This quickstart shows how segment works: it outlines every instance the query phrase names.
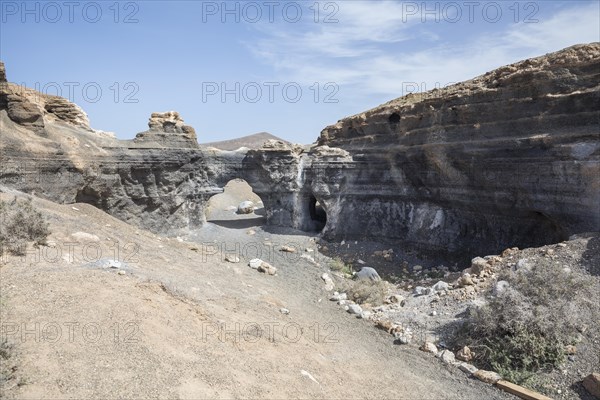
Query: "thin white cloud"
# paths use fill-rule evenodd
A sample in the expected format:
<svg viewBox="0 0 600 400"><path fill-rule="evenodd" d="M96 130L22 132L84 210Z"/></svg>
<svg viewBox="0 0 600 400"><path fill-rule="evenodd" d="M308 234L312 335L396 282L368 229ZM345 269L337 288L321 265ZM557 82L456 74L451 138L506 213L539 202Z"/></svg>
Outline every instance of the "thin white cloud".
<svg viewBox="0 0 600 400"><path fill-rule="evenodd" d="M557 50L574 44L599 40L598 2L576 3L570 8L555 11L537 23L510 24L503 31L491 33L474 31L475 25L464 28L469 37L463 37L459 43L448 41L435 30L441 25L421 23L414 18L407 21L403 15L402 2L352 2L341 3L338 14L339 24L304 24L300 30L282 26L262 32L267 36L251 46L254 52L277 71L281 78L309 85L316 81L338 83L347 95L358 98L376 94L392 99L401 95L411 81L429 90L436 86L465 80L505 64Z"/></svg>

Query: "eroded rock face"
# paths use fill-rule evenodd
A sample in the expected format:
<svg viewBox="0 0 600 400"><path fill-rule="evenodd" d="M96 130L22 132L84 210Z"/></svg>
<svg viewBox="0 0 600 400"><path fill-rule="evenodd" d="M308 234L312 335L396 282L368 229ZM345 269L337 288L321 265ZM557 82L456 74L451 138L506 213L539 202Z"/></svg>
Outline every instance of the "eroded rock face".
<svg viewBox="0 0 600 400"><path fill-rule="evenodd" d="M8 82L7 81L6 73L5 69L5 66L3 62L1 60L0 63L0 83Z"/></svg>
<svg viewBox="0 0 600 400"><path fill-rule="evenodd" d="M138 133L136 136L135 142L149 146L168 147L190 147L194 148L198 147L196 132L194 128L185 124L179 113L175 111L169 111L167 112L158 112L152 113L148 123L149 130L144 132Z"/></svg>
<svg viewBox="0 0 600 400"><path fill-rule="evenodd" d="M467 82L417 95L408 95L363 113L345 119L323 130L318 144L342 148L351 155L353 161L322 165L325 171L313 186L328 202L328 220L334 218L335 224L328 224L330 235L342 237L389 237L408 242L417 247L444 251L493 252L506 247L539 245L564 239L574 232L595 231L600 227L599 167L600 143L598 139L600 43L571 47L559 52L503 67Z"/></svg>
<svg viewBox="0 0 600 400"><path fill-rule="evenodd" d="M18 125L25 127L39 135L44 136L48 135L45 129L46 123L63 123L81 129L92 131L89 125L89 121L86 113L77 105L61 97L44 94L22 86L7 82L4 64L0 61L0 110L6 110L8 117Z"/></svg>
<svg viewBox="0 0 600 400"><path fill-rule="evenodd" d="M220 193L229 179L244 178L264 202L267 224L306 230L322 230L326 238L366 239L401 242L424 253L491 254L511 246L531 246L559 241L575 233L600 230L600 143L598 139L600 43L575 46L556 53L503 67L467 82L422 94L402 97L324 129L316 146L301 146L273 140L256 150L223 151L199 148L193 128L186 126L177 112L153 113L147 130L131 141L121 141L97 134L70 103L47 97L37 101L28 90L18 94L12 84L4 84L0 93L0 118L3 123L3 139L0 144L4 159L0 175L0 183L60 202L88 202L123 220L164 234L197 227L205 223L204 208L210 196ZM30 169L22 166L22 160L35 160ZM42 137L47 130L55 136Z"/></svg>

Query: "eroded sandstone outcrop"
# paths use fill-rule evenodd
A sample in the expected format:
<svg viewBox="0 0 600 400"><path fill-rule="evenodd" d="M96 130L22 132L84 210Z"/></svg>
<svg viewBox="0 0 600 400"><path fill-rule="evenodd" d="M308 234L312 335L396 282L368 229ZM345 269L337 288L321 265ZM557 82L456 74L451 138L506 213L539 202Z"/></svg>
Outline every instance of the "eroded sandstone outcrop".
<svg viewBox="0 0 600 400"><path fill-rule="evenodd" d="M599 109L600 105L600 43L571 47L555 53L503 67L469 81L438 90L405 96L344 120L324 129L318 144L341 148L352 154L352 161L338 165L326 164L324 176L334 176L342 171L343 178L325 179L321 185L335 187L329 198L328 217L337 220L335 225L327 224L333 235L344 237L361 236L394 238L422 248L456 251L491 252L510 246L532 246L563 240L573 233L600 229Z"/></svg>
<svg viewBox="0 0 600 400"><path fill-rule="evenodd" d="M77 105L61 97L44 94L22 86L7 82L4 63L0 62L0 109L5 109L10 119L16 123L29 129L39 135L43 136L47 135L45 128L46 123L64 123L75 126L79 128L91 131L87 114Z"/></svg>
<svg viewBox="0 0 600 400"><path fill-rule="evenodd" d="M148 123L149 130L137 134L134 142L149 146L180 147L198 147L196 132L194 128L185 124L179 113L175 111L161 112L152 113Z"/></svg>

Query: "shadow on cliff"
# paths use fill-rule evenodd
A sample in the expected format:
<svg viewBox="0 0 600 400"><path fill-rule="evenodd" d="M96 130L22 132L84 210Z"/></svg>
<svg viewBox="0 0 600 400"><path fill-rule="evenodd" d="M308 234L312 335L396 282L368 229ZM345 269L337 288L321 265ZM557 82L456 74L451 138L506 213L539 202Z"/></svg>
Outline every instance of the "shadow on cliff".
<svg viewBox="0 0 600 400"><path fill-rule="evenodd" d="M588 270L591 275L596 276L600 276L600 233L594 233L594 236L589 239L586 250L583 253L580 261L584 267Z"/></svg>

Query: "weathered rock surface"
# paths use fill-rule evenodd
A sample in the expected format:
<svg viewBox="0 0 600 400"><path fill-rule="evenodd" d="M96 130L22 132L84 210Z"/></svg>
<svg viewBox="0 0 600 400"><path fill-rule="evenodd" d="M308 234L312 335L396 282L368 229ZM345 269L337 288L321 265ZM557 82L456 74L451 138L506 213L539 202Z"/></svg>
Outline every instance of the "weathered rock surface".
<svg viewBox="0 0 600 400"><path fill-rule="evenodd" d="M175 111L161 112L152 113L148 123L149 130L137 134L134 140L136 143L154 147L186 147L197 148L198 146L196 133L194 128L185 124L179 113Z"/></svg>
<svg viewBox="0 0 600 400"><path fill-rule="evenodd" d="M572 232L595 231L600 227L599 165L600 145L598 138L600 43L574 46L555 53L505 66L469 81L438 90L405 96L368 111L342 120L322 131L318 144L345 149L353 157L351 162L321 164L325 172L313 179L313 188L326 206L328 215L327 234L340 237L390 237L411 243L415 247L491 254L510 246L532 246L566 239Z"/></svg>
<svg viewBox="0 0 600 400"><path fill-rule="evenodd" d="M5 64L1 61L0 62L0 83L8 82L7 81L7 80L5 68Z"/></svg>
<svg viewBox="0 0 600 400"><path fill-rule="evenodd" d="M4 63L0 62L0 110L6 110L9 118L14 122L31 130L39 135L46 136L45 123L64 123L84 130L91 131L87 114L77 105L61 97L44 94L22 86L7 82Z"/></svg>

